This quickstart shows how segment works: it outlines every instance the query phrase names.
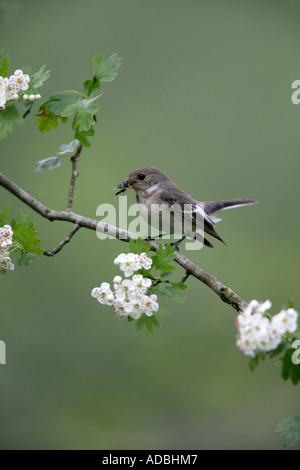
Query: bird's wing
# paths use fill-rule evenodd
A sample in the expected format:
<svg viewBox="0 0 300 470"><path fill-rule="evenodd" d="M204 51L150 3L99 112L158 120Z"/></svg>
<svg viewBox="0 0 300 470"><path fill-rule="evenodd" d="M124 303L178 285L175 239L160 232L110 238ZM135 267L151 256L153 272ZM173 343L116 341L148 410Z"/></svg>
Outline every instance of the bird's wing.
<svg viewBox="0 0 300 470"><path fill-rule="evenodd" d="M191 221L191 224L196 226L215 238L216 238L225 243L222 239L217 233L214 229L214 224L203 208L203 204L200 203L187 194L179 188L175 186L171 185L170 186L161 190L159 194L160 199L162 204L167 204L169 207L174 206L180 206L181 210L181 219L183 215L187 218L187 222ZM213 246L206 240L203 242L209 246Z"/></svg>

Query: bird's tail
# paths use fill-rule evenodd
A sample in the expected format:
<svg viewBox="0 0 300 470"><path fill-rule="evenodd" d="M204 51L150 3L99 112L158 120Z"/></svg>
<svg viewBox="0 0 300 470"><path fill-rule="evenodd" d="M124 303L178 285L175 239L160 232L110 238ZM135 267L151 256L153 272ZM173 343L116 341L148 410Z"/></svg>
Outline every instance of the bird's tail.
<svg viewBox="0 0 300 470"><path fill-rule="evenodd" d="M224 210L242 206L254 204L258 203L259 202L254 200L248 199L230 199L232 200L214 201L210 201L204 202L204 210L206 214L210 215L221 210Z"/></svg>

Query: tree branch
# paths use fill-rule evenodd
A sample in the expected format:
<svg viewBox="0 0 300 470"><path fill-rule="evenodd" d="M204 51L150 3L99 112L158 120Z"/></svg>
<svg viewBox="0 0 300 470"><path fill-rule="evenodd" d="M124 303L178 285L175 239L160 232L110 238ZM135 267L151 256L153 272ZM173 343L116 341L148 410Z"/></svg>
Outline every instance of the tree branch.
<svg viewBox="0 0 300 470"><path fill-rule="evenodd" d="M67 211L72 211L73 207L74 193L76 180L79 174L78 175L77 166L77 162L79 157L82 150L82 144L79 143L76 151L74 156L71 157L72 167L72 172L70 184L69 189L68 202L67 207Z"/></svg>
<svg viewBox="0 0 300 470"><path fill-rule="evenodd" d="M63 239L55 249L51 251L44 251L44 255L51 257L60 252L65 245L65 244L69 243L71 239L78 230L79 230L80 226L77 224L76 223L65 239Z"/></svg>
<svg viewBox="0 0 300 470"><path fill-rule="evenodd" d="M0 172L0 185L14 195L28 206L45 218L51 221L57 220L69 222L75 224L79 228L74 227L68 236L60 244L54 251L59 248L58 253L68 241L65 241L67 238L73 236L80 227L83 227L112 236L128 243L130 239L137 239L137 235L103 222L88 218L75 213L71 210L63 211L58 211L50 209L45 206L3 175ZM238 312L244 310L248 305L246 301L228 287L221 283L217 278L201 269L181 253L175 253L175 262L184 268L185 272L183 279L186 280L188 276L186 275L191 275L205 284L217 294L223 302L227 303ZM159 245L152 240L150 243L152 251L156 251Z"/></svg>

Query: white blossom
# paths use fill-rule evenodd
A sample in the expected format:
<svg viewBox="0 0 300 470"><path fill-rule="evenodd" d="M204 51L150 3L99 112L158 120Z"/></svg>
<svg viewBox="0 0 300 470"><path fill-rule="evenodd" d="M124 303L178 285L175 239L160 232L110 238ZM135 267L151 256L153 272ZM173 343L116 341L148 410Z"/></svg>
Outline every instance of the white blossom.
<svg viewBox="0 0 300 470"><path fill-rule="evenodd" d="M139 319L144 312L148 316L152 316L159 308L158 300L156 295L146 295L152 284L152 280L140 274L133 274L144 266L144 269L150 269L153 260L144 253L140 255L131 253L127 254L121 252L113 262L123 271L126 278L132 276L132 279L124 279L118 275L113 278L114 293L110 290L110 284L103 282L100 287L95 287L92 291L92 296L98 300L101 304L113 306L115 314L121 317L129 316L134 319Z"/></svg>
<svg viewBox="0 0 300 470"><path fill-rule="evenodd" d="M10 226L9 225L5 225L5 226L0 228L0 247L5 248L11 245L12 245L12 240L13 232Z"/></svg>
<svg viewBox="0 0 300 470"><path fill-rule="evenodd" d="M0 80L0 109L5 109L6 97L6 85L5 81L1 75Z"/></svg>
<svg viewBox="0 0 300 470"><path fill-rule="evenodd" d="M124 279L120 284L116 285L115 289L116 291L116 298L119 300L125 300L129 295L130 297L130 293L133 289L133 282L132 280Z"/></svg>
<svg viewBox="0 0 300 470"><path fill-rule="evenodd" d="M146 269L144 270L148 270L151 268L152 264L152 259L145 254L147 253L140 253L142 254L138 255L138 259L137 260L140 267L139 269L142 268Z"/></svg>
<svg viewBox="0 0 300 470"><path fill-rule="evenodd" d="M244 311L237 316L237 327L239 334L236 344L239 349L246 355L253 356L260 351L270 351L276 349L284 339L284 335L288 332L291 333L297 330L297 325L298 313L293 309L283 310L270 319L265 315L271 306L271 302L268 300L261 304L256 300L252 300Z"/></svg>
<svg viewBox="0 0 300 470"><path fill-rule="evenodd" d="M19 69L14 72L14 74L9 77L0 77L0 109L5 109L5 105L7 101L12 100L17 100L19 97L18 93L22 90L24 91L29 88L29 84L30 78L27 74L23 74L22 70ZM39 95L29 95L34 97L34 99L38 99ZM30 99L28 95L24 95L24 99Z"/></svg>
<svg viewBox="0 0 300 470"><path fill-rule="evenodd" d="M138 261L138 255L132 253L124 254L126 253L122 253L114 260L114 264L119 265L120 270L124 272L125 277L129 277L136 271L140 269L140 267Z"/></svg>
<svg viewBox="0 0 300 470"><path fill-rule="evenodd" d="M26 91L29 87L28 82L29 84L30 78L27 74L23 74L22 70L19 70L19 69L15 71L13 76L10 77L11 80L14 76L14 78L18 88L17 93L20 89Z"/></svg>
<svg viewBox="0 0 300 470"><path fill-rule="evenodd" d="M287 332L291 332L290 333L294 332L297 328L297 323L298 313L293 309L291 308L287 310L283 310L276 315L272 318L272 324L283 334Z"/></svg>
<svg viewBox="0 0 300 470"><path fill-rule="evenodd" d="M103 282L100 287L97 287L93 289L91 295L97 299L101 304L112 305L114 300L114 296L110 288L110 284L105 282Z"/></svg>
<svg viewBox="0 0 300 470"><path fill-rule="evenodd" d="M141 303L142 309L146 314L147 316L151 316L154 314L152 313L158 311L159 305L157 301L157 296L155 295L152 295L148 296L144 296Z"/></svg>
<svg viewBox="0 0 300 470"><path fill-rule="evenodd" d="M14 270L15 266L14 265L11 261L10 257L6 256L2 257L0 253L0 271L7 270Z"/></svg>

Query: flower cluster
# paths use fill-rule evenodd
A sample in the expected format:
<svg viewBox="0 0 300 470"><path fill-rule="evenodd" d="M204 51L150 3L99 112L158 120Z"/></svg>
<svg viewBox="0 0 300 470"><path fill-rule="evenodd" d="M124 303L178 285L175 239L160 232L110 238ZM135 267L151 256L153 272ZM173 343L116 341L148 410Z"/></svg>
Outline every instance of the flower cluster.
<svg viewBox="0 0 300 470"><path fill-rule="evenodd" d="M120 270L124 272L125 277L129 277L136 271L142 268L146 270L150 269L152 265L152 258L147 257L146 253L138 254L128 253L130 254L121 253L113 262L120 267Z"/></svg>
<svg viewBox="0 0 300 470"><path fill-rule="evenodd" d="M276 349L278 345L282 342L286 333L292 333L296 331L297 327L298 312L291 308L281 311L270 319L266 316L266 312L270 309L272 304L268 299L265 303L260 303L256 300L252 300L247 307L237 318L237 327L239 334L236 344L239 349L246 355L254 357L256 353L262 351L266 352Z"/></svg>
<svg viewBox="0 0 300 470"><path fill-rule="evenodd" d="M113 306L115 313L120 317L130 317L134 319L139 319L144 312L147 316L151 316L158 310L159 306L156 295L147 295L147 291L151 288L152 283L151 279L145 277L141 274L133 274L142 268L147 270L151 268L152 263L152 259L148 257L145 252L139 255L131 253L127 254L122 253L115 259L114 263L119 266L121 271L123 271L126 278L132 276L132 279L124 279L120 276L116 276L113 280L113 291L109 283L103 282L100 287L93 288L91 295L104 305Z"/></svg>
<svg viewBox="0 0 300 470"><path fill-rule="evenodd" d="M8 225L4 225L6 226L0 228L0 271L8 270L14 270L14 266L10 259L9 254L8 248L13 244L12 239L13 233L10 226Z"/></svg>
<svg viewBox="0 0 300 470"><path fill-rule="evenodd" d="M5 105L7 101L12 100L16 100L19 98L18 94L21 90L25 91L29 88L29 84L30 78L27 74L23 74L22 70L17 69L14 74L7 78L0 77L0 109L5 109Z"/></svg>

